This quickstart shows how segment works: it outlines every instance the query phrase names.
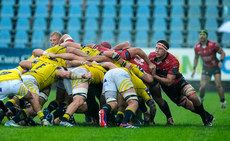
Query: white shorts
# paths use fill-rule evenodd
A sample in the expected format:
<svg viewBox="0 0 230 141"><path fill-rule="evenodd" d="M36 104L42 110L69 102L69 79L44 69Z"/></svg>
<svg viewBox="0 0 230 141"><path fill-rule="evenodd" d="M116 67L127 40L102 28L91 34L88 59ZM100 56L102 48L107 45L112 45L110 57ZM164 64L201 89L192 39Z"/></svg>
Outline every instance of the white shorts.
<svg viewBox="0 0 230 141"><path fill-rule="evenodd" d="M39 89L37 81L33 76L29 75L22 75L21 77L23 81L23 82L27 88L30 92L35 93L39 95Z"/></svg>
<svg viewBox="0 0 230 141"><path fill-rule="evenodd" d="M122 92L127 90L133 87L133 83L132 82L129 74L124 69L116 68L117 69L112 69L107 72L104 77L103 86L103 92L110 91Z"/></svg>
<svg viewBox="0 0 230 141"><path fill-rule="evenodd" d="M77 79L73 80L69 79L65 79L63 80L64 86L69 96L70 95L72 94L72 89L76 86L86 82L88 80L84 79ZM81 67L77 67L75 68L68 68L68 71L77 72L77 73L86 74L88 72L87 69Z"/></svg>
<svg viewBox="0 0 230 141"><path fill-rule="evenodd" d="M25 85L24 85L22 81L18 80L9 80L11 81L6 81L0 82L0 100L3 100L9 96L18 96L16 97L20 99L23 98L28 92L28 90Z"/></svg>
<svg viewBox="0 0 230 141"><path fill-rule="evenodd" d="M86 79L74 79L76 80L71 80L72 85L72 89L73 88L76 86L86 82L87 81L89 80ZM88 72L87 69L80 67L78 67L73 69L70 71L78 73L85 74Z"/></svg>
<svg viewBox="0 0 230 141"><path fill-rule="evenodd" d="M68 94L68 95L72 95L72 87L71 80L69 79L63 79L63 81L64 87L66 91Z"/></svg>

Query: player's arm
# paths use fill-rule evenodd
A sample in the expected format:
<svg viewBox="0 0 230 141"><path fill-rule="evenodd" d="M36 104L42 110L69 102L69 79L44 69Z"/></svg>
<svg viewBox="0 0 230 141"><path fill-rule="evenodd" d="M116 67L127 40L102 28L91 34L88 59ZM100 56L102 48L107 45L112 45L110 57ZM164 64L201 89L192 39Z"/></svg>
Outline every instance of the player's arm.
<svg viewBox="0 0 230 141"><path fill-rule="evenodd" d="M92 76L93 75L89 72L85 74L78 73L70 71L66 71L63 69L59 69L56 74L58 74L56 75L63 78L72 79L90 79Z"/></svg>
<svg viewBox="0 0 230 141"><path fill-rule="evenodd" d="M131 63L132 67L131 69L133 73L143 81L147 83L149 83L153 82L153 76L147 73L140 67L136 65L129 62L130 65Z"/></svg>
<svg viewBox="0 0 230 141"><path fill-rule="evenodd" d="M224 59L226 55L223 49L221 48L220 47L218 51L217 51L221 56L221 58L218 64L219 68L221 68L223 64Z"/></svg>
<svg viewBox="0 0 230 141"><path fill-rule="evenodd" d="M28 70L32 68L32 62L28 60L23 60L25 61L21 61L19 64L24 70Z"/></svg>
<svg viewBox="0 0 230 141"><path fill-rule="evenodd" d="M90 61L103 62L112 62L112 59L106 56L90 56L89 58L88 56L86 60Z"/></svg>
<svg viewBox="0 0 230 141"><path fill-rule="evenodd" d="M66 66L67 68L71 67L75 67L86 64L86 65L91 66L92 66L92 63L87 61L81 60L73 60L71 61L66 61Z"/></svg>
<svg viewBox="0 0 230 141"><path fill-rule="evenodd" d="M66 42L59 44L62 46L73 47L79 49L80 49L81 45L81 44L73 42Z"/></svg>
<svg viewBox="0 0 230 141"><path fill-rule="evenodd" d="M192 79L194 77L196 70L197 65L198 63L199 55L195 53L194 61L193 64L194 64L193 67L193 71L191 75Z"/></svg>
<svg viewBox="0 0 230 141"><path fill-rule="evenodd" d="M124 41L126 42L123 42L119 44L112 48L115 50L122 50L126 49L131 48L131 46L129 42L128 41Z"/></svg>
<svg viewBox="0 0 230 141"><path fill-rule="evenodd" d="M219 61L223 62L226 55L223 49L221 47L218 51L218 52L221 56L221 60Z"/></svg>
<svg viewBox="0 0 230 141"><path fill-rule="evenodd" d="M84 58L71 53L67 53L55 54L51 53L53 54L48 53L47 56L54 58L61 58L67 60L80 60L84 61L85 59Z"/></svg>
<svg viewBox="0 0 230 141"><path fill-rule="evenodd" d="M33 55L36 57L41 56L45 54L47 54L47 52L41 49L34 49L33 51Z"/></svg>
<svg viewBox="0 0 230 141"><path fill-rule="evenodd" d="M111 69L118 68L116 65L111 62L104 62L98 63L94 61L93 63L101 66L105 68Z"/></svg>
<svg viewBox="0 0 230 141"><path fill-rule="evenodd" d="M151 62L146 54L141 48L137 47L135 48L129 48L128 51L130 54L130 58L132 58L137 55L141 57L143 60L144 58L144 60L149 66L150 71L152 71L154 68L154 64Z"/></svg>
<svg viewBox="0 0 230 141"><path fill-rule="evenodd" d="M72 47L68 47L66 50L66 53L72 53L76 55L84 57L88 57L88 55L83 51L77 48Z"/></svg>
<svg viewBox="0 0 230 141"><path fill-rule="evenodd" d="M167 77L166 78L158 76L159 75L153 74L154 79L155 79L160 83L167 86L171 86L174 82L175 78L176 80L176 75L172 74L167 74Z"/></svg>
<svg viewBox="0 0 230 141"><path fill-rule="evenodd" d="M127 63L122 59L118 53L111 51L104 51L103 54L103 56L106 56L112 59L113 60L118 62L122 67L126 67L126 65Z"/></svg>

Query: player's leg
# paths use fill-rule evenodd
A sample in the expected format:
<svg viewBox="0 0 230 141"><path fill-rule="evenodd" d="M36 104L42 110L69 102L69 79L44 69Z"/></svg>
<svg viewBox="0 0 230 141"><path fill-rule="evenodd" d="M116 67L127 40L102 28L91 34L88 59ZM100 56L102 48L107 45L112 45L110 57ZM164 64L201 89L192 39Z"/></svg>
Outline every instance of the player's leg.
<svg viewBox="0 0 230 141"><path fill-rule="evenodd" d="M121 123L124 117L124 113L125 109L127 106L127 104L123 98L122 95L118 94L117 96L118 102L117 115L115 120L117 125L119 126Z"/></svg>
<svg viewBox="0 0 230 141"><path fill-rule="evenodd" d="M199 91L200 95L201 102L203 103L206 90L206 87L209 82L210 82L211 78L210 76L202 74L201 76L200 85Z"/></svg>
<svg viewBox="0 0 230 141"><path fill-rule="evenodd" d="M120 127L129 128L139 128L134 126L133 126L130 124L129 123L132 117L134 116L137 109L139 105L138 103L138 99L134 88L131 88L125 91L121 92L121 94L127 103L128 105L125 110L124 115L124 117L121 124L120 123Z"/></svg>
<svg viewBox="0 0 230 141"><path fill-rule="evenodd" d="M88 86L88 82L84 82L84 83L78 85L73 88L72 92L73 96L73 100L69 105L67 108L66 112L65 113L61 118L60 121L61 119L60 125L63 126L73 126L73 125L69 123L69 120L71 116L75 113L80 106L82 106L87 98Z"/></svg>
<svg viewBox="0 0 230 141"><path fill-rule="evenodd" d="M161 90L159 84L155 85L157 86L152 86L152 84L149 88L150 92L153 98L156 102L161 110L163 112L167 119L167 123L165 124L170 125L174 125L174 121L172 116L171 113L170 109L167 102L162 98Z"/></svg>
<svg viewBox="0 0 230 141"><path fill-rule="evenodd" d="M102 91L102 85L100 84L90 84L89 88L86 103L87 101L88 109L85 113L85 121L88 122L95 122L97 123L99 118L98 115L99 109L99 105L96 100L96 98L95 100L96 95L100 95Z"/></svg>
<svg viewBox="0 0 230 141"><path fill-rule="evenodd" d="M108 125L107 118L110 113L116 108L117 108L117 100L115 99L107 99L107 103L106 104L102 106L102 108L99 112L99 125L104 128L106 128ZM116 95L117 93L118 92L114 92L110 91L112 92L107 92L113 95Z"/></svg>
<svg viewBox="0 0 230 141"><path fill-rule="evenodd" d="M216 88L218 92L221 104L221 108L224 109L226 108L226 103L224 94L224 90L221 83L221 74L216 74L214 75L215 79L215 82Z"/></svg>
<svg viewBox="0 0 230 141"><path fill-rule="evenodd" d="M187 109L191 110L191 111L196 113L199 114L205 126L212 126L211 121L208 120L208 117L212 115L210 114L206 111L205 110L202 103L201 102L201 101L197 95L195 89L189 84L188 84L184 86L182 90L183 96L180 100L178 104L178 105L182 106ZM185 96L187 97L184 97Z"/></svg>

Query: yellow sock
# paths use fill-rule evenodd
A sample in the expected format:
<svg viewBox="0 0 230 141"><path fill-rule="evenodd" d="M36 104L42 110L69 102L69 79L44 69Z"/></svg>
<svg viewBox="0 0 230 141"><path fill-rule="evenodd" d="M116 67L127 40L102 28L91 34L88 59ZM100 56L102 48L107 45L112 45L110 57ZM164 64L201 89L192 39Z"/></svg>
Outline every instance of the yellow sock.
<svg viewBox="0 0 230 141"><path fill-rule="evenodd" d="M37 112L38 117L41 119L45 118L44 117L44 115L42 111L40 110L41 111Z"/></svg>
<svg viewBox="0 0 230 141"><path fill-rule="evenodd" d="M63 118L66 118L68 121L70 119L70 115L66 113L63 115Z"/></svg>

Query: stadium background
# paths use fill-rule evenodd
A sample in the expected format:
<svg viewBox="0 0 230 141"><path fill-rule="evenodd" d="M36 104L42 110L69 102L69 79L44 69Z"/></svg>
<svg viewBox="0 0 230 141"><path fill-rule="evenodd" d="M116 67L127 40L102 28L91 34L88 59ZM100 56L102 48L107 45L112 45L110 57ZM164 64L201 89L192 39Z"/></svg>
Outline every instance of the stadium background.
<svg viewBox="0 0 230 141"><path fill-rule="evenodd" d="M230 51L229 47L230 41L230 33L223 33L217 32L218 27L230 19L230 0L0 0L0 69L12 68L17 66L20 61L28 58L34 48L39 48L46 49L50 47L49 42L49 34L53 31L58 31L69 34L73 37L74 41L85 44L94 43L99 43L105 41L110 42L113 46L124 41L129 41L133 47L141 47L148 54L149 50L154 51L152 48L156 42L161 39L167 40L170 44L172 53L179 57L184 56L189 58L187 62L179 58L183 68L183 66L188 63L193 64L193 47L198 41L198 31L201 29L207 29L209 34L208 38L219 43L224 49L227 55L222 70L224 77L223 82L225 91L230 91L227 86L230 82ZM199 80L200 74L198 69L198 76L194 80L187 76L191 75L192 66L188 66L186 73L182 68L182 72L191 83L197 88L199 87ZM215 90L213 81L208 90Z"/></svg>

